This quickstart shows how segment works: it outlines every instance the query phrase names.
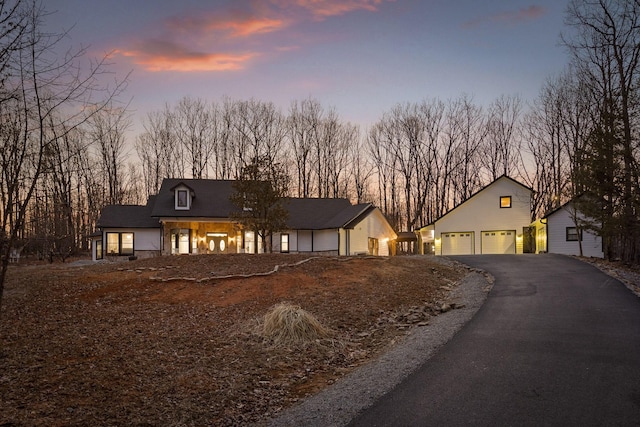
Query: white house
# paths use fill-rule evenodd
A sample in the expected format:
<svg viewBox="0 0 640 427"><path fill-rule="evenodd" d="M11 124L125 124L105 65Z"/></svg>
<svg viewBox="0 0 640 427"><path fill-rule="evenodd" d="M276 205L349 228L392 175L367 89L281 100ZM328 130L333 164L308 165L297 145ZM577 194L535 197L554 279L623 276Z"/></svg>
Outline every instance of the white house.
<svg viewBox="0 0 640 427"><path fill-rule="evenodd" d="M574 202L571 201L550 212L534 223L536 231L536 253L544 252L578 256L595 257L600 258L604 257L602 241L601 237L587 230L580 230L574 219L584 219L583 215L576 210ZM582 254L580 251L580 245L582 248Z"/></svg>
<svg viewBox="0 0 640 427"><path fill-rule="evenodd" d="M108 255L121 256L136 256L208 253L249 253L254 251L256 236L231 219L232 212L236 209L228 198L233 192L233 181L225 180L190 179L165 179L157 195L151 198L147 206L108 206L102 212L98 225L100 231L94 238L94 260ZM334 255L354 255L358 254L391 255L397 235L379 209L369 203L353 205L347 199L303 198L286 198L282 204L288 212L287 230L274 235L271 243L273 251L297 253L318 253ZM258 244L258 250L262 251L262 245Z"/></svg>
<svg viewBox="0 0 640 427"><path fill-rule="evenodd" d="M507 254L523 253L524 239L528 232L531 218L531 189L507 176L501 176L431 224L417 230L421 252L439 255L488 254Z"/></svg>
<svg viewBox="0 0 640 427"><path fill-rule="evenodd" d="M390 245L396 240L396 234L380 210L369 203L364 204L352 205L345 199L327 199L291 198L284 203L289 213L288 226L292 229L275 234L273 242L273 250L281 252L298 252L332 253L336 255L356 255L365 254L387 256L391 254Z"/></svg>
<svg viewBox="0 0 640 427"><path fill-rule="evenodd" d="M146 206L132 205L111 205L104 207L97 223L98 231L92 235L92 259L96 260L108 257L130 257L134 256L142 258L154 256L160 252L161 248L160 222L151 216L151 210L155 201L155 197L150 197Z"/></svg>

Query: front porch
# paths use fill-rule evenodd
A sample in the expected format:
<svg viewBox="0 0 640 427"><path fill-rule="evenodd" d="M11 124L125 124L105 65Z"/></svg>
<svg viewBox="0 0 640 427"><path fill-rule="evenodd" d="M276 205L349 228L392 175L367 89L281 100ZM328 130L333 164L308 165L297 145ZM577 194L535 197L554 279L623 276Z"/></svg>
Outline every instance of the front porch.
<svg viewBox="0 0 640 427"><path fill-rule="evenodd" d="M229 222L191 221L162 221L162 255L194 254L255 253L255 238L253 232L241 230L237 224ZM261 238L258 238L258 251L262 252Z"/></svg>

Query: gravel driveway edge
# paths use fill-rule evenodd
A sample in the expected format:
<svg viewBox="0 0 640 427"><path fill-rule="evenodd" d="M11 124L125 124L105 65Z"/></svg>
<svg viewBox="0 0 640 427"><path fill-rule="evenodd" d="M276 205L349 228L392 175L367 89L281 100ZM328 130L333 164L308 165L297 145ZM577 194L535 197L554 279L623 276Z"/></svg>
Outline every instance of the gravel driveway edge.
<svg viewBox="0 0 640 427"><path fill-rule="evenodd" d="M373 362L363 366L312 397L285 411L279 416L262 424L274 427L291 426L345 426L361 411L370 406L380 397L392 389L434 354L438 349L452 338L473 316L484 302L491 287L492 279L480 271L471 271L451 292L448 302L453 302L462 307L433 317L427 326L416 327L399 343Z"/></svg>

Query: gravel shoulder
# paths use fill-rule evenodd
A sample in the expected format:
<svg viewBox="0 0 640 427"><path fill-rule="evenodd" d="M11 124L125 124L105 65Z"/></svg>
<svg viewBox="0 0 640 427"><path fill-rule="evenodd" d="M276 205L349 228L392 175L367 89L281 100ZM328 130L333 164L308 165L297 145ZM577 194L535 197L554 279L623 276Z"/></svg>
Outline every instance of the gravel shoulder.
<svg viewBox="0 0 640 427"><path fill-rule="evenodd" d="M376 400L388 392L433 355L459 331L474 315L484 302L493 283L493 277L478 270L471 270L469 274L452 290L448 300L460 307L432 318L427 326L416 327L388 351L375 360L344 377L331 386L286 411L276 418L260 424L272 427L295 426L345 426L361 411L372 405ZM444 258L437 258L441 263L452 263Z"/></svg>

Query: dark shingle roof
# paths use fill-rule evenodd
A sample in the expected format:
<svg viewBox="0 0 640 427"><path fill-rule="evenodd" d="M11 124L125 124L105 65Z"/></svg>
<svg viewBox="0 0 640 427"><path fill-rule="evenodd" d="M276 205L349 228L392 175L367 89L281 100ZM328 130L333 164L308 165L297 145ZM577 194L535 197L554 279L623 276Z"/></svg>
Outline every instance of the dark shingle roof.
<svg viewBox="0 0 640 427"><path fill-rule="evenodd" d="M233 192L233 181L227 180L191 179L164 179L154 205L151 215L157 217L197 217L220 218L228 218L231 212L236 210L229 198ZM178 211L175 210L174 194L173 190L180 184L184 184L192 190L194 195L190 210Z"/></svg>
<svg viewBox="0 0 640 427"><path fill-rule="evenodd" d="M289 214L287 224L290 229L299 229L314 230L338 228L343 227L357 216L364 209L364 205L351 205L348 199L299 198L287 198L284 203L284 207L288 210Z"/></svg>
<svg viewBox="0 0 640 427"><path fill-rule="evenodd" d="M229 197L234 193L232 180L184 179L164 179L151 212L152 217L219 218L228 218L237 208L230 202ZM369 204L352 205L349 200L338 198L286 198L282 203L289 214L286 226L291 229L314 230L348 227L364 215L374 208ZM186 186L194 193L190 210L175 210L174 189L181 184Z"/></svg>
<svg viewBox="0 0 640 427"><path fill-rule="evenodd" d="M151 210L154 204L155 196L151 196L148 201L146 206L136 205L110 205L106 206L102 209L100 217L96 225L101 228L159 228L160 226L158 219L151 216Z"/></svg>

